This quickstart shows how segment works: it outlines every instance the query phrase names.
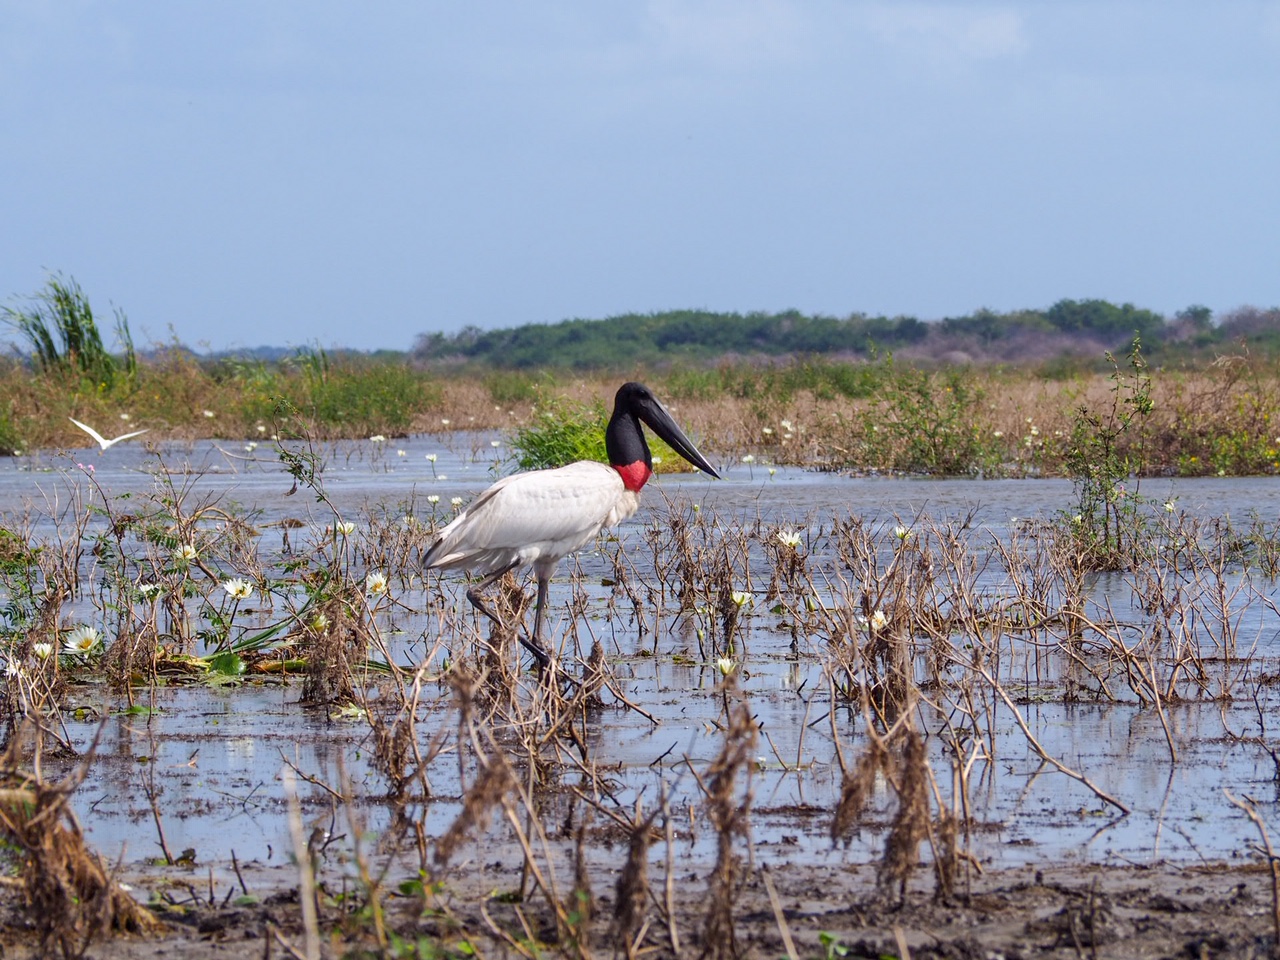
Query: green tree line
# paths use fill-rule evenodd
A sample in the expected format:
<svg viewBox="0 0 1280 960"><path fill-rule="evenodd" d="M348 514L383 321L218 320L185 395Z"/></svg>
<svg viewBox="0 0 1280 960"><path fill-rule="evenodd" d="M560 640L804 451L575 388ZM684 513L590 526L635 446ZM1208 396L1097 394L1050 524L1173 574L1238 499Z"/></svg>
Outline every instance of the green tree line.
<svg viewBox="0 0 1280 960"><path fill-rule="evenodd" d="M458 332L421 334L411 350L415 360L433 364L462 364L498 369L606 369L625 365L715 361L722 358L819 356L865 357L912 348L917 356L943 359L972 354L974 360L1016 361L1038 349L1037 359L1077 354L1098 358L1102 350L1121 351L1138 336L1155 359L1169 352L1189 354L1243 341L1264 352L1280 352L1280 309L1241 308L1216 320L1209 308L1193 305L1171 317L1127 303L1117 305L1103 299L1061 300L1046 309L1027 309L1001 313L985 309L928 323L911 316L869 316L858 312L842 318L795 311L738 313L686 310L625 314L604 319L577 319L492 330L467 327Z"/></svg>

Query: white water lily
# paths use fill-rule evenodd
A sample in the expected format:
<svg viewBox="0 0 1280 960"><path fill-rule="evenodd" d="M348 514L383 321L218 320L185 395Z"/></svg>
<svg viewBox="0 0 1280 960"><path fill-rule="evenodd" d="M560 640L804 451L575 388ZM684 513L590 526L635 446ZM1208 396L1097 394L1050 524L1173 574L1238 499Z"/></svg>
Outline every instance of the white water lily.
<svg viewBox="0 0 1280 960"><path fill-rule="evenodd" d="M450 504L456 508L461 507L463 503L463 499L459 496L455 496L450 499Z"/></svg>
<svg viewBox="0 0 1280 960"><path fill-rule="evenodd" d="M247 599L253 594L253 588L252 584L242 578L231 578L221 583L224 590L233 598L237 600L242 600Z"/></svg>
<svg viewBox="0 0 1280 960"><path fill-rule="evenodd" d="M33 652L38 659L45 660L49 658L53 652L53 644L48 642L38 642L33 645Z"/></svg>
<svg viewBox="0 0 1280 960"><path fill-rule="evenodd" d="M370 442L375 443L385 443L387 438L381 434L375 434L370 437Z"/></svg>
<svg viewBox="0 0 1280 960"><path fill-rule="evenodd" d="M889 620L886 614L881 610L877 609L871 617L869 622L872 629L876 631L884 629L888 625Z"/></svg>
<svg viewBox="0 0 1280 960"><path fill-rule="evenodd" d="M324 632L330 625L330 620L326 614L319 612L312 619L310 625L312 629L318 632Z"/></svg>
<svg viewBox="0 0 1280 960"><path fill-rule="evenodd" d="M348 536L354 533L356 529L356 524L346 521L338 521L333 524L333 532L338 535Z"/></svg>
<svg viewBox="0 0 1280 960"><path fill-rule="evenodd" d="M897 525L894 529L894 536L901 541L908 539L911 533L910 529L902 525Z"/></svg>
<svg viewBox="0 0 1280 960"><path fill-rule="evenodd" d="M734 591L731 595L732 602L740 608L752 602L752 595L750 592L738 591Z"/></svg>
<svg viewBox="0 0 1280 960"><path fill-rule="evenodd" d="M800 532L796 531L785 531L779 530L776 535L779 542L784 546L792 549L796 549L801 545L802 539Z"/></svg>
<svg viewBox="0 0 1280 960"><path fill-rule="evenodd" d="M386 575L379 571L373 571L368 574L366 578L365 585L366 594L371 597L381 596L387 593L388 585L388 581Z"/></svg>
<svg viewBox="0 0 1280 960"><path fill-rule="evenodd" d="M140 595L145 598L150 598L159 594L162 588L160 584L154 583L143 583L139 582L136 586Z"/></svg>
<svg viewBox="0 0 1280 960"><path fill-rule="evenodd" d="M440 500L439 495L432 494L427 496L428 503L433 504L438 504Z"/></svg>
<svg viewBox="0 0 1280 960"><path fill-rule="evenodd" d="M197 552L194 546L190 544L181 544L175 551L174 555L176 560L185 562L189 562L197 558Z"/></svg>
<svg viewBox="0 0 1280 960"><path fill-rule="evenodd" d="M78 655L86 655L94 651L101 644L101 634L97 629L91 626L83 625L74 629L69 633L64 641L64 648L67 653Z"/></svg>
<svg viewBox="0 0 1280 960"><path fill-rule="evenodd" d="M734 670L736 665L732 659L727 657L722 657L717 660L717 667L722 676L727 677Z"/></svg>

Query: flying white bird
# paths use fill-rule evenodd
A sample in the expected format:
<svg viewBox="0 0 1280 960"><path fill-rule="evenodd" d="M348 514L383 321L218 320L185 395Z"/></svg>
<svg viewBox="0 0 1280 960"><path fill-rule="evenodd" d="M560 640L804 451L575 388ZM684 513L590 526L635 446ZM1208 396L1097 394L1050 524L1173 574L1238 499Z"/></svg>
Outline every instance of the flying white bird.
<svg viewBox="0 0 1280 960"><path fill-rule="evenodd" d="M71 422L90 436L99 446L101 451L105 451L114 444L147 432L147 428L123 434L111 439L106 439L93 428L73 418L69 418Z"/></svg>
<svg viewBox="0 0 1280 960"><path fill-rule="evenodd" d="M466 591L469 603L501 628L501 620L484 604L481 593L508 571L531 564L539 588L532 640L519 639L544 668L551 662L541 638L549 580L561 559L593 539L602 527L610 527L630 517L637 511L640 491L653 473L651 454L639 424L645 423L687 461L713 477L720 477L648 388L630 381L619 389L605 435L609 464L581 460L560 468L524 472L505 477L481 493L442 530L423 560L426 569L464 569L484 574L483 581Z"/></svg>

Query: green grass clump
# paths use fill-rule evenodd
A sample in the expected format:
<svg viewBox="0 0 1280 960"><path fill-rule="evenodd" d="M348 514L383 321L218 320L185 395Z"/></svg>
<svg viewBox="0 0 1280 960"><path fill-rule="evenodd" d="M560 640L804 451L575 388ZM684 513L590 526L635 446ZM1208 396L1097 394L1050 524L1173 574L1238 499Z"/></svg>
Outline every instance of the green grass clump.
<svg viewBox="0 0 1280 960"><path fill-rule="evenodd" d="M517 429L511 443L516 462L521 469L539 469L559 467L580 460L607 462L605 431L609 416L602 403L582 404L556 397L535 415L532 423Z"/></svg>
<svg viewBox="0 0 1280 960"><path fill-rule="evenodd" d="M76 374L89 379L98 390L111 390L122 377L130 381L136 374L136 358L127 319L122 311L116 309L116 333L123 352L119 358L107 351L89 300L75 280L56 274L47 281L45 288L28 298L25 307L0 307L0 315L30 347L35 364L42 373L63 375Z"/></svg>

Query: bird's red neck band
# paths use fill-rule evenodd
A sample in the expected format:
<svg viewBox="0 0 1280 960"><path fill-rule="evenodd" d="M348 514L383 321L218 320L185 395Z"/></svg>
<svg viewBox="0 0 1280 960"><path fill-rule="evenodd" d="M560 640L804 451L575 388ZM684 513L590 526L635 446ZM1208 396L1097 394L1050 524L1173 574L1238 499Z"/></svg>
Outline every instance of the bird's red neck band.
<svg viewBox="0 0 1280 960"><path fill-rule="evenodd" d="M638 460L630 464L624 465L613 464L613 468L619 473L627 490L638 493L653 474L652 469L642 460Z"/></svg>

